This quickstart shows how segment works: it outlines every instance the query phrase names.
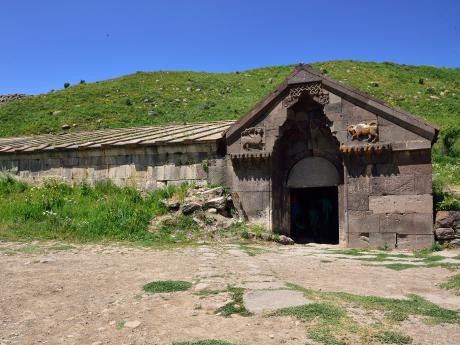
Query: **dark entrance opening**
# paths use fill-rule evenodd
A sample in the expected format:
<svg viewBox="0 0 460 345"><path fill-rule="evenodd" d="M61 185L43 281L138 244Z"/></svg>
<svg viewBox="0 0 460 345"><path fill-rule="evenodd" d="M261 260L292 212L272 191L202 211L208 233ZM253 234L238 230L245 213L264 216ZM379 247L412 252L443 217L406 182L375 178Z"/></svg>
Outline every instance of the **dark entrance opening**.
<svg viewBox="0 0 460 345"><path fill-rule="evenodd" d="M339 240L338 199L338 189L335 185L334 187L296 188L290 190L291 218L291 236L296 243L315 243L338 244Z"/></svg>

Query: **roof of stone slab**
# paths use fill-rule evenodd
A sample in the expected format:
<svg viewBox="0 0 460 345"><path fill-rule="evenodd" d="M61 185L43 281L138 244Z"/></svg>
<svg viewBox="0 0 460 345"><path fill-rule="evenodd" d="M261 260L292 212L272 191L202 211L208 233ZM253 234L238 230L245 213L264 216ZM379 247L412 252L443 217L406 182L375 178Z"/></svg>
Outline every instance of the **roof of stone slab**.
<svg viewBox="0 0 460 345"><path fill-rule="evenodd" d="M154 146L180 144L193 144L214 142L224 137L226 132L235 121L214 121L216 122L181 124L175 124L129 128L106 129L91 131L70 133L55 135L50 134L25 137L9 138L0 138L0 154L5 153L20 153L43 152L58 150L72 150L98 148L105 148L127 146Z"/></svg>
<svg viewBox="0 0 460 345"><path fill-rule="evenodd" d="M410 113L387 105L381 100L367 94L323 75L317 70L308 65L300 64L295 68L277 88L259 102L233 125L227 132L226 136L228 141L232 141L237 134L257 121L260 115L271 106L285 97L290 87L295 85L313 82L321 82L324 89L350 102L382 117L433 142L436 140L439 131L438 127L421 119Z"/></svg>

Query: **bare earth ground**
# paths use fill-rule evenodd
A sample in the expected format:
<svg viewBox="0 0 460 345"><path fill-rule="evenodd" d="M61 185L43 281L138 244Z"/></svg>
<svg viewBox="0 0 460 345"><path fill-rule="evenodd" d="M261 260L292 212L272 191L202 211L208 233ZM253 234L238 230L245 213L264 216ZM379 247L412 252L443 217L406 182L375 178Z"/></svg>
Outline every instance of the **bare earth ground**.
<svg viewBox="0 0 460 345"><path fill-rule="evenodd" d="M250 246L258 249L252 257L240 245L200 246L175 248L166 250L120 246L48 244L0 242L0 344L170 344L174 342L207 339L219 339L240 344L317 344L307 338L306 325L292 317L267 317L263 312L246 318L237 314L227 318L215 314L215 310L229 301L228 292L201 296L196 293L200 289L224 289L229 285L243 287L248 292L283 288L287 282L324 291L339 291L357 294L401 298L410 293L415 293L445 308L460 310L460 296L437 286L455 273L445 269L420 267L397 271L382 267L375 267L366 262L328 253L327 246ZM460 324L428 325L420 320L412 318L402 323L400 330L413 338L415 344L455 344L460 338ZM190 291L148 295L143 292L142 285L155 280L186 280L194 284Z"/></svg>

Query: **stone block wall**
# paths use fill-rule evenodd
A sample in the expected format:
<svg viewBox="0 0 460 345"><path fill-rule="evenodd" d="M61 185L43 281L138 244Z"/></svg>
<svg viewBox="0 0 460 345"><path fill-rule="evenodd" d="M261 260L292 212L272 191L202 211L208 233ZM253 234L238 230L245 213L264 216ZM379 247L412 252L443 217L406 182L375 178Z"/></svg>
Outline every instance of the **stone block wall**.
<svg viewBox="0 0 460 345"><path fill-rule="evenodd" d="M367 168L357 169L360 173L351 173L348 177L348 241L350 247L370 247L375 248L387 246L391 248L407 249L422 248L429 246L433 243L433 204L431 192L431 151L405 151L393 152L387 161L371 162Z"/></svg>
<svg viewBox="0 0 460 345"><path fill-rule="evenodd" d="M39 183L51 178L60 180L70 183L78 183L85 181L91 184L104 180L112 180L117 186L128 185L144 190L152 190L170 184L178 185L184 182L194 182L201 183L208 180L212 182L224 182L226 165L225 159L217 155L216 144L195 144L191 145L171 145L163 147L129 147L117 149L102 149L63 151L55 151L29 154L25 153L0 155L0 170L17 176L21 180L31 183Z"/></svg>
<svg viewBox="0 0 460 345"><path fill-rule="evenodd" d="M229 160L228 173L229 180L227 185L231 187L233 193L238 201L246 219L267 229L271 229L271 199L272 195L271 184L271 161L267 159L252 159L248 160Z"/></svg>
<svg viewBox="0 0 460 345"><path fill-rule="evenodd" d="M437 240L443 244L451 248L460 248L460 211L438 211L436 215L435 228L435 235Z"/></svg>

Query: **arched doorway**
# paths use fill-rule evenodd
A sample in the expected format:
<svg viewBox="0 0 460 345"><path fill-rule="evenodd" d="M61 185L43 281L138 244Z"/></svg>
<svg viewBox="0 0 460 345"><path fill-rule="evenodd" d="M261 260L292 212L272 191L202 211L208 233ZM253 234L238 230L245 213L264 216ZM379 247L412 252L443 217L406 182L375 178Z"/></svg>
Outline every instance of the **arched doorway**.
<svg viewBox="0 0 460 345"><path fill-rule="evenodd" d="M337 244L339 240L338 188L340 181L340 176L335 166L325 158L317 157L307 157L296 163L290 170L287 182L287 186L290 192L291 220L291 237L298 243L306 243L311 242Z"/></svg>

